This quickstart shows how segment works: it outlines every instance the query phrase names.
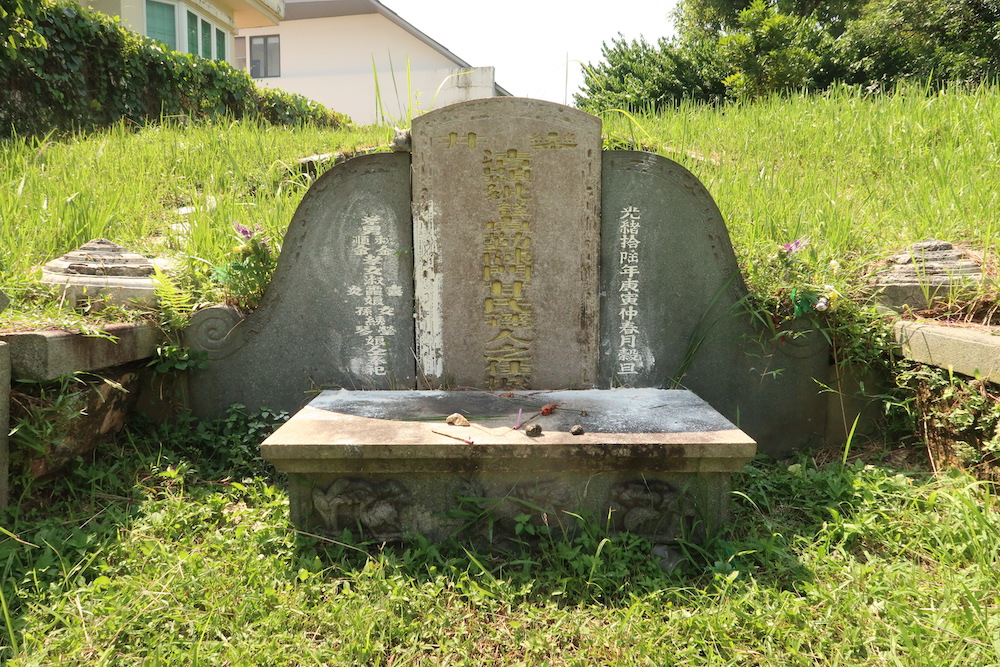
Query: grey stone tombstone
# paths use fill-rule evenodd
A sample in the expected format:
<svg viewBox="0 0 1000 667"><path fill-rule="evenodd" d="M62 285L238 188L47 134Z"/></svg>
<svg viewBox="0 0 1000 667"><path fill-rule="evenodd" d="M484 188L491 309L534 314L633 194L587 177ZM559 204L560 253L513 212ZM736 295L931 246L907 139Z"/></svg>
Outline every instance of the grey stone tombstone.
<svg viewBox="0 0 1000 667"><path fill-rule="evenodd" d="M594 386L597 376L598 292L601 120L584 112L548 102L511 98L498 98L460 103L415 118L412 129L416 339L419 374L429 387L464 386L503 390Z"/></svg>
<svg viewBox="0 0 1000 667"><path fill-rule="evenodd" d="M601 386L656 387L681 387L696 357L717 357L719 345L732 346L746 332L743 302L745 290L725 223L711 196L694 175L676 162L647 152L613 151L604 154L603 179L601 293ZM729 368L704 369L717 376L727 374ZM713 367L730 361L722 358Z"/></svg>
<svg viewBox="0 0 1000 667"><path fill-rule="evenodd" d="M828 346L818 333L788 332L787 336L768 341L769 333L754 327L745 300L747 294L724 220L711 195L691 172L676 162L651 153L628 151L606 151L603 166L600 386L689 388L758 441L761 451L778 456L818 438L824 431L826 400L814 378L826 383L829 374Z"/></svg>
<svg viewBox="0 0 1000 667"><path fill-rule="evenodd" d="M197 313L184 337L189 347L208 354L208 368L194 373L191 379L191 406L198 415L217 415L233 404L289 410L301 408L317 390L328 388L379 389L408 388L414 386L412 255L408 154L380 154L355 158L330 170L311 187L297 209L286 234L276 271L258 309L244 319L234 308L216 307Z"/></svg>

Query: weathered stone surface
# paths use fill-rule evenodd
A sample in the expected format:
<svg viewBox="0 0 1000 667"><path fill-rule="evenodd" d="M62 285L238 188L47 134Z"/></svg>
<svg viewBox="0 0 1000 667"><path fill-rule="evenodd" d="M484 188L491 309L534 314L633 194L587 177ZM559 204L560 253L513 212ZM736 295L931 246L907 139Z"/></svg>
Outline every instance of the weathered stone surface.
<svg viewBox="0 0 1000 667"><path fill-rule="evenodd" d="M513 536L517 515L532 514L532 520L570 529L576 524L568 512L583 512L604 522L610 516L612 529L638 533L665 547L681 536L718 528L725 522L730 473L741 469L756 450L753 441L691 392L648 389L491 393L480 392L324 392L264 442L261 453L292 479L290 503L293 521L302 528L334 534L359 528L367 538L397 541L413 531L431 539L444 539L463 528L470 518L454 515L464 509L480 516L498 536ZM447 415L457 411L471 418L470 428L446 424ZM528 422L543 425L542 434L532 439L524 431ZM575 424L583 425L583 435L569 433ZM557 407L545 415L542 408L550 403Z"/></svg>
<svg viewBox="0 0 1000 667"><path fill-rule="evenodd" d="M219 415L233 403L293 411L305 404L314 390L337 387L387 389L414 386L411 234L408 154L380 154L356 158L333 168L314 183L298 207L284 240L277 269L259 308L244 319L230 308L212 308L195 316L184 340L193 349L209 352L209 368L191 374L191 406L198 415Z"/></svg>
<svg viewBox="0 0 1000 667"><path fill-rule="evenodd" d="M120 365L154 356L158 345L163 341L163 332L156 325L123 323L106 325L102 336L91 336L63 331L39 331L4 333L0 335L0 339L10 345L11 368L14 378L47 381L79 371L91 371Z"/></svg>
<svg viewBox="0 0 1000 667"><path fill-rule="evenodd" d="M43 420L47 435L40 442L43 452L20 452L17 457L25 457L26 470L34 479L46 477L62 469L70 462L93 451L97 446L108 441L125 425L127 417L137 398L139 386L139 373L133 368L103 369L99 380L69 387L61 397L60 410L50 412L46 399L22 400L19 412L28 419L32 418L31 411L40 411L34 418Z"/></svg>
<svg viewBox="0 0 1000 667"><path fill-rule="evenodd" d="M745 307L746 292L723 218L709 193L693 174L676 162L653 154L633 151L606 151L603 168L600 386L683 387L693 391L758 441L761 452L779 456L821 438L825 430L827 403L816 380L826 383L829 371L829 348L819 334L793 331L776 340L768 340L770 333L756 329Z"/></svg>
<svg viewBox="0 0 1000 667"><path fill-rule="evenodd" d="M601 137L599 119L583 112L547 102L512 98L493 98L452 105L415 118L412 129L417 348L419 372L429 385L469 386L501 389L591 387L596 381Z"/></svg>
<svg viewBox="0 0 1000 667"><path fill-rule="evenodd" d="M718 347L733 347L747 331L747 317L742 301L746 293L724 221L711 196L694 175L678 163L648 152L613 151L604 153L602 219L601 324L600 386L681 386L687 382L692 363L701 357L718 357ZM711 366L702 363L699 370L715 379L731 372L725 357Z"/></svg>
<svg viewBox="0 0 1000 667"><path fill-rule="evenodd" d="M0 314L4 311L9 304L9 298L0 290Z"/></svg>
<svg viewBox="0 0 1000 667"><path fill-rule="evenodd" d="M900 310L907 306L918 310L930 307L937 300L948 300L958 292L973 288L983 281L983 277L980 266L968 253L956 248L949 241L929 240L913 244L909 251L890 258L888 267L877 275L873 283L879 289L878 300L889 308Z"/></svg>
<svg viewBox="0 0 1000 667"><path fill-rule="evenodd" d="M6 508L9 502L9 477L10 457L8 435L10 429L9 425L10 389L11 384L10 367L10 349L7 343L0 341L0 510Z"/></svg>
<svg viewBox="0 0 1000 667"><path fill-rule="evenodd" d="M130 252L124 247L103 239L93 239L76 250L46 264L43 268L41 282L63 286L64 297L74 306L84 302L93 305L103 302L126 306L134 304L150 305L156 302L154 282L151 277L154 271L153 263L143 256Z"/></svg>
<svg viewBox="0 0 1000 667"><path fill-rule="evenodd" d="M911 360L947 369L971 377L976 377L1000 384L1000 337L993 331L975 328L943 325L933 323L905 321L895 322L894 331L903 356Z"/></svg>

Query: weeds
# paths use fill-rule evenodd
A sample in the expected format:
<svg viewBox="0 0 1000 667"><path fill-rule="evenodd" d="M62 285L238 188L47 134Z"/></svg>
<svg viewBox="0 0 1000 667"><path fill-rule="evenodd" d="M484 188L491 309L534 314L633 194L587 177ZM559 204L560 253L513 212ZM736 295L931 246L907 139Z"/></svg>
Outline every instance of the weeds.
<svg viewBox="0 0 1000 667"><path fill-rule="evenodd" d="M37 285L40 266L94 238L106 238L145 255L168 260L170 278L196 302L217 298L223 288L212 280L213 268L227 266L232 260L232 222L237 219L250 228L261 227L268 238L281 238L311 178L287 167L301 156L388 143L392 129L333 130L304 127L290 129L260 125L246 121L216 121L182 126L168 123L136 130L121 124L102 131L58 141L14 137L0 144L0 287L13 301L3 318L38 316L55 319L52 305L59 302L51 293L42 293ZM123 175L128 176L129 188L121 187ZM63 320L80 316L62 314Z"/></svg>
<svg viewBox="0 0 1000 667"><path fill-rule="evenodd" d="M996 481L1000 478L997 463L1000 458L1000 396L995 385L980 380L961 377L945 370L923 365L911 364L897 377L897 382L911 392L914 398L913 412L920 417L917 428L927 447L929 457L935 468L940 469L956 466L969 471L984 479Z"/></svg>
<svg viewBox="0 0 1000 667"><path fill-rule="evenodd" d="M455 542L430 543L416 538L404 547L334 544L294 533L287 524L287 497L258 474L249 477L241 442L259 436L272 417L234 414L208 426L190 422L169 430L133 431L106 460L79 464L59 489L40 490L2 521L18 539L0 541L6 628L0 634L9 664L182 662L300 664L304 661L332 664L393 662L624 664L995 664L999 580L993 559L1000 548L1000 514L984 486L959 473L938 476L879 468L857 460L820 466L808 458L782 462L755 461L736 480L731 531L708 542L686 545L688 560L674 575L660 572L645 540L629 535L608 536L599 522L583 522L574 538L542 534L541 548L500 554Z"/></svg>

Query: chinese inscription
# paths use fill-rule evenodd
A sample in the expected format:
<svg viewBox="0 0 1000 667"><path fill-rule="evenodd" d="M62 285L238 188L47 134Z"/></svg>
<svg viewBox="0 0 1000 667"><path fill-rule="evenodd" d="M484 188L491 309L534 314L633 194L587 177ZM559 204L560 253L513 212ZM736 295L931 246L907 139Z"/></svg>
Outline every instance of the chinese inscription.
<svg viewBox="0 0 1000 667"><path fill-rule="evenodd" d="M360 373L367 376L387 376L388 352L387 339L397 334L393 323L396 302L403 292L401 285L386 282L386 273L391 275L395 263L393 259L397 249L392 238L384 233L381 217L376 215L363 216L359 233L352 238L351 254L360 258L362 265L361 284L350 285L346 291L351 300L357 320L354 334L362 339L365 353Z"/></svg>
<svg viewBox="0 0 1000 667"><path fill-rule="evenodd" d="M641 221L641 212L637 207L627 206L622 209L619 219L619 272L621 276L618 295L619 303L619 329L618 362L616 372L620 375L634 375L640 370L641 358L636 345L638 330L636 321L639 292L639 276L638 247L640 242L638 238Z"/></svg>
<svg viewBox="0 0 1000 667"><path fill-rule="evenodd" d="M534 338L534 311L531 299L531 284L533 265L533 253L531 243L531 217L528 207L531 198L531 158L529 153L514 148L502 152L484 151L482 161L483 194L487 202L497 207L485 224L483 244L483 280L487 290L484 299L484 320L495 332L487 343L484 352L486 385L490 389L529 389L532 372L532 342Z"/></svg>
<svg viewBox="0 0 1000 667"><path fill-rule="evenodd" d="M530 146L534 149L563 149L574 148L578 145L574 133L547 132L548 133L532 133L530 136Z"/></svg>

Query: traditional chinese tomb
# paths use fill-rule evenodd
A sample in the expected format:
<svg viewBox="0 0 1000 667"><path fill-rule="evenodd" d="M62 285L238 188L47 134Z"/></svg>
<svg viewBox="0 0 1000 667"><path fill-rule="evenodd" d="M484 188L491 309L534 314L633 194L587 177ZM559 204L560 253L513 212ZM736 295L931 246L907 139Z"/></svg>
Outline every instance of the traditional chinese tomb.
<svg viewBox="0 0 1000 667"><path fill-rule="evenodd" d="M259 309L244 319L232 309L212 308L197 315L188 334L189 345L208 352L211 366L192 378L193 406L207 414L236 402L295 411L313 399L262 445L262 455L289 475L292 521L304 530L340 534L344 529L377 540L403 539L411 531L441 539L464 528L484 538L468 521L468 512L509 524L516 515L569 528L571 513L581 512L650 537L668 563L669 544L680 536L696 536L724 522L731 475L755 454L755 441L733 424L733 416L757 409L741 339L754 333L739 305L745 293L724 223L710 195L690 171L650 152L602 151L601 120L578 110L532 99L496 98L462 103L421 115L412 122L412 153L374 154L349 160L320 177L306 194L289 227L276 273ZM453 412L467 416L469 426L445 423ZM529 425L541 426L541 435L527 435Z"/></svg>

